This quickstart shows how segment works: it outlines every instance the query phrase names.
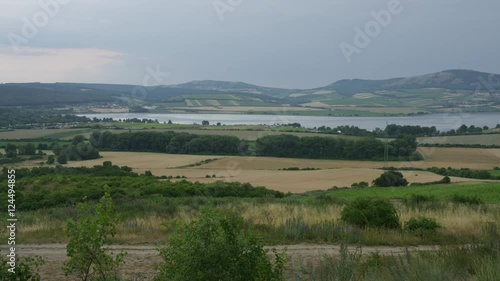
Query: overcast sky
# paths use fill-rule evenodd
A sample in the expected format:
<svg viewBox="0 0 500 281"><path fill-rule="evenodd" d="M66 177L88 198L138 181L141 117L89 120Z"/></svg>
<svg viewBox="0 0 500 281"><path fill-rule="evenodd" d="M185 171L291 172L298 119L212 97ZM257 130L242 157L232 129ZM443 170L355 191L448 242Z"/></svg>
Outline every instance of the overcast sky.
<svg viewBox="0 0 500 281"><path fill-rule="evenodd" d="M23 82L30 81L53 82L88 82L142 84L148 73L147 67L169 73L168 77L162 73L158 82L162 84L173 84L196 80L215 80L242 81L261 85L292 88L305 88L320 87L340 79L351 78L375 79L408 76L458 68L500 73L499 0L401 0L397 8L388 9L388 5L396 5L397 0L116 0L0 0L0 82ZM364 31L368 23L372 36L369 43L355 44L356 27ZM391 14L391 20L374 25L372 11L379 12L384 10ZM340 44L356 51L347 57ZM47 10L39 3L52 3Z"/></svg>

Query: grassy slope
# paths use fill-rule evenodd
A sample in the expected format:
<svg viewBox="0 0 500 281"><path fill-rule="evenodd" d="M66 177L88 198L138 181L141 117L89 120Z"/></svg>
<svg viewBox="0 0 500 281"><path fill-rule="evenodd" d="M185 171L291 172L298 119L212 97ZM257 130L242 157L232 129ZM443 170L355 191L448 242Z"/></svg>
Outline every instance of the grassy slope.
<svg viewBox="0 0 500 281"><path fill-rule="evenodd" d="M390 199L402 199L408 197L412 194L427 195L435 196L438 200L449 201L454 194L458 194L468 196L476 196L486 203L493 204L500 204L500 183L482 183L480 184L462 184L440 185L405 187L376 188L354 189L347 189L335 191L331 193L335 198L352 199L365 196L374 197L378 197Z"/></svg>

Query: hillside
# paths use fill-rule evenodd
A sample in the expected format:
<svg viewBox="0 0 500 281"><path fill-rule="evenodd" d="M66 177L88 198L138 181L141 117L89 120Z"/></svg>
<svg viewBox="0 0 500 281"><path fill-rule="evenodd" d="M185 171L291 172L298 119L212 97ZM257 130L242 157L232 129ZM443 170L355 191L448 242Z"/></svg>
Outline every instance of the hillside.
<svg viewBox="0 0 500 281"><path fill-rule="evenodd" d="M445 71L404 78L396 78L384 80L365 80L359 79L341 80L319 89L328 90L334 90L340 93L347 94L353 94L361 92L371 92L387 90L415 89L438 88L457 90L482 91L486 92L491 91L496 91L500 90L500 75L468 70L445 70Z"/></svg>
<svg viewBox="0 0 500 281"><path fill-rule="evenodd" d="M186 83L175 85L173 87L188 89L212 90L228 92L236 92L257 94L261 94L273 96L285 96L295 91L301 91L297 90L288 89L267 87L259 86L242 82L230 82L224 81L204 80L199 81L194 81Z"/></svg>
<svg viewBox="0 0 500 281"><path fill-rule="evenodd" d="M0 84L0 97L2 106L54 106L58 105L87 106L109 104L118 104L126 109L130 104L152 106L159 113L177 112L208 113L216 112L229 113L247 113L276 114L276 108L286 107L290 114L307 115L357 116L399 115L434 112L479 111L500 111L500 75L468 70L446 70L441 72L409 77L374 80L352 79L338 81L323 87L301 90L266 87L240 82L215 81L211 80L195 81L182 84L147 88L131 85L92 84L76 83L38 83Z"/></svg>

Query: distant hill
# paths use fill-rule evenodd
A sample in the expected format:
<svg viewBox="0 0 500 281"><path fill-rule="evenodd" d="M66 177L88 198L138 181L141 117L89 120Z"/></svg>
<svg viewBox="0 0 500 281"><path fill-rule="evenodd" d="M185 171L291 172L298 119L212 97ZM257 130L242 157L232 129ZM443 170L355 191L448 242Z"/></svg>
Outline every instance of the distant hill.
<svg viewBox="0 0 500 281"><path fill-rule="evenodd" d="M76 87L70 84L54 84L32 83L24 83L20 84L0 84L0 106L16 106L39 105L75 104L84 103L109 102L114 100L113 96L116 92L103 90Z"/></svg>
<svg viewBox="0 0 500 281"><path fill-rule="evenodd" d="M285 96L297 90L278 88L267 87L259 86L242 82L231 82L223 81L205 80L201 80L175 85L171 87L189 89L212 90L228 92L236 92L257 94L261 94L273 96Z"/></svg>
<svg viewBox="0 0 500 281"><path fill-rule="evenodd" d="M215 88L211 89L204 89L201 87L195 87L161 86L144 88L140 86L130 85L98 84L72 83L10 83L6 84L0 84L0 106L52 105L67 104L104 103L115 102L126 99L133 99L140 100L144 102L162 102L176 100L180 101L186 98L192 98L197 99L201 97L209 98L215 96L225 96L229 95L233 96L237 99L248 100L257 99L265 101L274 102L276 97L243 91L232 91L228 88L220 89Z"/></svg>
<svg viewBox="0 0 500 281"><path fill-rule="evenodd" d="M440 88L457 90L482 91L496 91L500 90L500 75L468 70L444 70L446 71L404 78L395 78L383 80L365 80L359 79L341 80L319 89L329 90L333 90L339 93L348 95L357 93L381 91L386 90L419 89L434 88Z"/></svg>
<svg viewBox="0 0 500 281"><path fill-rule="evenodd" d="M439 72L410 77L379 80L346 79L319 88L303 90L266 87L240 82L215 81L211 80L196 81L175 85L161 86L145 89L139 86L128 85L70 83L16 83L0 84L0 106L76 104L107 102L112 102L127 99L139 99L145 102L168 102L180 105L184 104L189 107L245 105L252 106L289 104L298 105L316 101L325 102L331 105L339 104L352 105L349 99L359 93L371 93L382 98L378 102L379 106L384 106L385 101L382 96L398 97L397 91L411 92L412 97L416 105L420 94L433 89L456 90L483 92L500 91L500 75L468 70L447 70ZM365 100L363 105L370 105L374 98ZM399 100L399 104L404 105L404 100ZM493 100L490 105L498 104ZM359 99L354 105L360 105Z"/></svg>

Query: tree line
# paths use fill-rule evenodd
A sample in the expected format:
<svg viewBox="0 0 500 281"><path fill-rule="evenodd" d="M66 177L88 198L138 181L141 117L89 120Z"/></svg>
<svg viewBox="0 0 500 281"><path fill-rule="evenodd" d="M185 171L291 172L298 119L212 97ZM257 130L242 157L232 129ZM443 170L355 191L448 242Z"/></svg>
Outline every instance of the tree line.
<svg viewBox="0 0 500 281"><path fill-rule="evenodd" d="M15 128L20 129L44 126L55 126L56 124L67 123L86 123L92 121L86 117L73 115L66 111L62 113L60 112L55 112L51 110L43 109L12 108L4 107L0 107L0 128Z"/></svg>
<svg viewBox="0 0 500 281"><path fill-rule="evenodd" d="M231 155L237 155L244 154L246 150L245 142L233 136L205 135L199 135L186 133L170 132L130 132L118 134L114 134L108 131L102 132L96 131L91 134L90 141L95 147L101 150L122 151L157 152L176 154L208 154Z"/></svg>
<svg viewBox="0 0 500 281"><path fill-rule="evenodd" d="M304 137L300 138L293 135L275 135L273 136L267 136L257 139L256 144L256 155L261 156L286 157L301 158L326 159L380 160L384 160L385 143L375 138L352 139L340 139L325 137ZM403 160L403 159L422 160L421 155L416 152L417 144L415 137L411 136L401 136L387 144L388 155L390 159Z"/></svg>
<svg viewBox="0 0 500 281"><path fill-rule="evenodd" d="M433 136L446 136L472 134L480 134L484 131L490 129L488 126L479 127L473 126L475 125L468 126L464 124L458 128L447 131L440 131L434 126L426 127L428 126L410 125L406 125L388 124L384 130L377 128L375 130L371 131L354 126L338 126L334 128L323 126L313 128L322 133L329 134L337 134L357 136L387 137L395 137L403 135L411 135L416 137ZM495 127L500 129L500 123Z"/></svg>
<svg viewBox="0 0 500 281"><path fill-rule="evenodd" d="M202 135L174 132L131 132L116 134L107 131L103 132L96 131L91 134L90 141L98 150L125 151L152 152L159 152L175 154L207 154L230 155L247 155L251 153L260 156L306 158L331 159L384 160L385 143L374 138L366 138L357 140L339 139L327 137L299 137L291 135L281 135L267 136L257 139L254 151L250 151L250 146L248 142L233 136L207 135ZM410 157L414 160L420 160L421 156L416 152L417 144L415 137L409 136L401 136L388 143L388 156L392 159L406 159Z"/></svg>

